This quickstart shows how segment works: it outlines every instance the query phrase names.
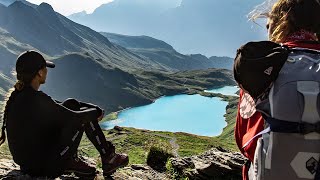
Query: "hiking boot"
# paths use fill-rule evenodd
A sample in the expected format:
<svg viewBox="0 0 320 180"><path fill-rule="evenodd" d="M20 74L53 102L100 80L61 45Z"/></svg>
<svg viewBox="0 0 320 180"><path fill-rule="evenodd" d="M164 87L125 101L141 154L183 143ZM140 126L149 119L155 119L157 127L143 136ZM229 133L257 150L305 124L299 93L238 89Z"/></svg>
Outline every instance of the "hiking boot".
<svg viewBox="0 0 320 180"><path fill-rule="evenodd" d="M113 173L119 168L121 168L127 166L129 162L129 158L128 155L124 154L121 154L113 153L113 155L109 158L105 160L103 160L103 166L102 164L103 174L105 176L109 176Z"/></svg>
<svg viewBox="0 0 320 180"><path fill-rule="evenodd" d="M95 165L88 161L84 158L81 156L74 156L76 157L72 157L67 163L66 167L65 172L69 173L73 173L78 176L81 177L86 177L95 176L97 173L95 166Z"/></svg>

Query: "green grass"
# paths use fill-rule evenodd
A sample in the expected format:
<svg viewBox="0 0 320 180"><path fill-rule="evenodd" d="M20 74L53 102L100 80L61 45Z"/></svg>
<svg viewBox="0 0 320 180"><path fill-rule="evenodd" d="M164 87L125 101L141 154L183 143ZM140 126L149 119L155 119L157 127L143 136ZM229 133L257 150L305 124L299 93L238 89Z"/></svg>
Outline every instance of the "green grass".
<svg viewBox="0 0 320 180"><path fill-rule="evenodd" d="M224 147L225 147L235 151L238 151L238 149L235 142L234 135L234 129L236 121L237 111L238 97L230 97L226 100L228 100L228 106L225 117L226 119L227 125L223 130L222 134L221 135L217 137L222 143L223 141Z"/></svg>
<svg viewBox="0 0 320 180"><path fill-rule="evenodd" d="M114 112L110 113L103 118L100 123L107 121L116 120L118 117L118 112Z"/></svg>
<svg viewBox="0 0 320 180"><path fill-rule="evenodd" d="M131 128L124 128L123 134L119 135L112 130L104 131L105 136L109 139L112 138L112 142L115 146L117 152L126 153L130 156L130 164L145 164L147 155L151 146L155 144L162 144L164 143L170 146L169 142L164 139L165 138L160 138L149 133L144 131ZM99 154L89 140L85 137L83 137L79 150L80 149L91 157L96 158L94 159L99 160Z"/></svg>
<svg viewBox="0 0 320 180"><path fill-rule="evenodd" d="M180 146L179 151L179 155L182 156L186 156L197 155L215 147L223 147L223 148L228 150L235 151L235 147L232 145L234 144L229 142L231 141L226 141L222 140L218 137L204 137L194 135L190 135L182 133L177 133L177 142Z"/></svg>

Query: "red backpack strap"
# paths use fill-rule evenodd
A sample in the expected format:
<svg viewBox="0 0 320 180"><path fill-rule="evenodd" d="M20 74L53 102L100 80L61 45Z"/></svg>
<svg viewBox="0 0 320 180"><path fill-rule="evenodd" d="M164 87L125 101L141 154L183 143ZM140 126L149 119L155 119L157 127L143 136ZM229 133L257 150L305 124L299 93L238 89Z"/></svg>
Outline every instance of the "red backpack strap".
<svg viewBox="0 0 320 180"><path fill-rule="evenodd" d="M251 163L249 160L243 165L242 170L242 180L249 180L249 175L248 174L251 164Z"/></svg>
<svg viewBox="0 0 320 180"><path fill-rule="evenodd" d="M244 156L245 156L252 162L254 158L254 155L258 137L254 139L248 144L247 144L245 148L244 145L248 142L257 134L264 130L264 120L260 113L255 111L254 104L252 104L251 99L253 102L252 98L248 97L248 94L247 94L241 90L240 91L240 100L238 106L238 112L236 122L235 132L235 136L236 142L240 150Z"/></svg>

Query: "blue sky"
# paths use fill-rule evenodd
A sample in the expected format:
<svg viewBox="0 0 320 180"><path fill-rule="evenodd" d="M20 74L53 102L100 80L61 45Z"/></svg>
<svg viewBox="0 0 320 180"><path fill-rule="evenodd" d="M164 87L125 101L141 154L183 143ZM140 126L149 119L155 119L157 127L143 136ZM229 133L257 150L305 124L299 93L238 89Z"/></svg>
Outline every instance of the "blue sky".
<svg viewBox="0 0 320 180"><path fill-rule="evenodd" d="M112 1L114 0L26 0L37 5L41 3L41 2L45 2L53 6L54 10L66 16L67 16L71 14L79 12L84 10L88 12L86 13L91 13L98 7L102 4L104 4Z"/></svg>

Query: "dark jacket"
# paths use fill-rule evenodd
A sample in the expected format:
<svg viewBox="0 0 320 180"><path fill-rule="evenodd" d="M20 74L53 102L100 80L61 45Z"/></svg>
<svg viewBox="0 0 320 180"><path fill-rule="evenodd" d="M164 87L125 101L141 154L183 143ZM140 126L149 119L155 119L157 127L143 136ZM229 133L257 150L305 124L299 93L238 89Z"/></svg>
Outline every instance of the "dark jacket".
<svg viewBox="0 0 320 180"><path fill-rule="evenodd" d="M9 148L15 162L21 166L21 168L37 175L46 174L51 174L60 173L62 169L63 158L60 154L65 146L65 140L65 136L72 136L72 131L81 128L86 123L98 118L101 114L97 108L90 108L83 111L74 111L69 109L54 101L51 97L40 91L37 91L30 87L26 87L15 96L9 106L7 117L7 133ZM63 133L70 130L70 134ZM66 137L70 139L72 137Z"/></svg>

